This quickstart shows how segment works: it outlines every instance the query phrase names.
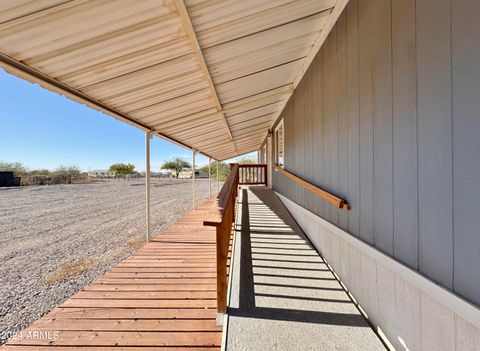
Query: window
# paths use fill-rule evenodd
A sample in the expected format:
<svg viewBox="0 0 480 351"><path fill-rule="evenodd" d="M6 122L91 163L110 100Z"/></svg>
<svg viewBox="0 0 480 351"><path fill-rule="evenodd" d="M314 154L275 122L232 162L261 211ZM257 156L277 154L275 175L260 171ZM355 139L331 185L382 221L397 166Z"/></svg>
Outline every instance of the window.
<svg viewBox="0 0 480 351"><path fill-rule="evenodd" d="M274 137L275 143L275 162L279 167L284 168L284 124L282 119L275 129Z"/></svg>

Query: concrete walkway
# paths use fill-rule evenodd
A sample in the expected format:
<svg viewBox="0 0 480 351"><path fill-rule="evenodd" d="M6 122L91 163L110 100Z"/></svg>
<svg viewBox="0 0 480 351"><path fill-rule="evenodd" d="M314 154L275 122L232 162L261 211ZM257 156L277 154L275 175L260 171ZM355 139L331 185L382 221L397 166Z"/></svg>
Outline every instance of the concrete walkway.
<svg viewBox="0 0 480 351"><path fill-rule="evenodd" d="M306 239L304 234L273 191L265 187L249 187L241 190L239 195L239 222L236 227L232 265L232 272L226 341L226 350L384 350L384 346L351 301L322 259Z"/></svg>

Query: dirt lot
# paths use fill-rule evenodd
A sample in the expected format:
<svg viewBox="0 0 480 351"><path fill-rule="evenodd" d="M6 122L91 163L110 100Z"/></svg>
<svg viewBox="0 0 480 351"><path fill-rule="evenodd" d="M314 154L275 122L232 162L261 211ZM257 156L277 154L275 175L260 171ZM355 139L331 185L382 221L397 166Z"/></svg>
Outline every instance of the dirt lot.
<svg viewBox="0 0 480 351"><path fill-rule="evenodd" d="M0 339L11 332L22 329L92 281L141 245L145 237L145 188L143 182L123 181L106 181L98 184L39 186L0 189ZM152 222L154 235L159 233L191 209L191 180L173 181L157 179L152 186ZM199 203L208 197L208 180L197 180L197 198ZM213 182L212 192L218 187Z"/></svg>

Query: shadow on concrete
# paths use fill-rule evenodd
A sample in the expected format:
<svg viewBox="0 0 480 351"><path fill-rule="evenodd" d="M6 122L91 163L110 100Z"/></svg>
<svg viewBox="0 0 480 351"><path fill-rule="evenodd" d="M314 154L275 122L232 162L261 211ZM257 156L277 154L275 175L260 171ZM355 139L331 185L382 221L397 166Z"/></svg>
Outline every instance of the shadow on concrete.
<svg viewBox="0 0 480 351"><path fill-rule="evenodd" d="M269 194L265 191L253 187L249 188L264 204L249 204L248 191L242 188L241 221L236 227L237 234L241 234L240 245L240 271L238 308L228 307L229 316L310 323L360 327L366 327L366 323L363 317L359 314L316 311L311 310L257 306L255 302L256 297L276 299L312 301L317 302L325 302L337 304L351 304L350 299L335 299L306 296L297 293L303 289L325 291L344 291L338 287L321 286L320 282L330 282L337 281L327 268L309 268L278 266L267 266L254 264L255 259L252 254L260 254L260 252L253 252L252 248L260 248L252 246L252 234L271 235L273 241L284 244L286 239L278 239L279 232L269 233L259 230L251 230L250 221L250 214L255 211L256 207L264 208L266 205L275 215L270 218L279 218L285 224L272 227L290 229L298 227L294 221L276 206L271 206L272 198L267 198ZM270 261L326 265L308 241L299 237L291 240L299 240L309 247L301 250L315 252L315 254L301 255L289 253L262 252L262 254L301 257L318 257L318 261L272 260ZM255 293L255 287L275 287L287 289L289 294ZM283 274L283 270L294 271L319 272L330 273L328 276L321 277ZM291 278L297 281L311 281L320 283L311 285L285 284L277 281L283 278ZM279 270L278 274L274 273L254 273L255 268L264 268L272 270ZM267 277L272 279L268 282L255 282L255 277ZM270 246L272 247L260 247L264 249L274 250L278 249L289 250L284 248ZM288 235L297 234L293 229ZM268 227L261 224L261 228ZM291 249L295 252L300 249ZM270 259L257 259L264 261Z"/></svg>

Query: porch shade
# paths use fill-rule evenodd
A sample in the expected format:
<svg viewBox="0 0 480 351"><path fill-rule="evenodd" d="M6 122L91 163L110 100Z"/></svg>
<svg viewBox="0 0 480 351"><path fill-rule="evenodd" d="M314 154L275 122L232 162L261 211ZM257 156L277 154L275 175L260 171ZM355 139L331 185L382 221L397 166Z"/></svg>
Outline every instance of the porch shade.
<svg viewBox="0 0 480 351"><path fill-rule="evenodd" d="M149 131L218 160L222 160L259 149L267 133L279 115L345 5L345 0L244 0L240 1L176 0L90 0L8 0L0 2L0 66L9 72L50 89L144 130Z"/></svg>

